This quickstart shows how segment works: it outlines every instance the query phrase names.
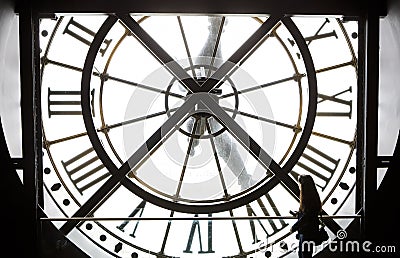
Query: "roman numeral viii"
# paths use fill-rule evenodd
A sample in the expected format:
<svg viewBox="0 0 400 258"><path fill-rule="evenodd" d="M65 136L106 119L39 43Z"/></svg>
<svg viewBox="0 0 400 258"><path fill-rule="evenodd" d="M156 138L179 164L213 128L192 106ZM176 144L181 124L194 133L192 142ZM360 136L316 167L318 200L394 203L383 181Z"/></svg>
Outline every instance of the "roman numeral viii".
<svg viewBox="0 0 400 258"><path fill-rule="evenodd" d="M82 195L84 191L89 189L105 179L110 176L110 174L97 156L93 148L92 147L67 160L61 162L67 174L76 188Z"/></svg>

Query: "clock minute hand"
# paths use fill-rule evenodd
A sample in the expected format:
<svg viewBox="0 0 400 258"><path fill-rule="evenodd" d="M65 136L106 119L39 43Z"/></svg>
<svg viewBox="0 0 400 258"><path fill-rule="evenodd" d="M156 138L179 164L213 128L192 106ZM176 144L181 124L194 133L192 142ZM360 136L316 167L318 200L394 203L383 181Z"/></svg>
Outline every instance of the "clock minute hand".
<svg viewBox="0 0 400 258"><path fill-rule="evenodd" d="M211 97L204 98L204 103L208 108L227 129L260 163L274 174L275 176L264 185L265 191L266 193L281 182L284 187L291 193L291 195L298 198L300 193L298 185L289 175L287 170L282 168L250 137L242 127L237 124ZM326 225L332 232L336 232L341 229L340 225L330 218L324 220ZM324 211L322 211L323 215L328 214Z"/></svg>
<svg viewBox="0 0 400 258"><path fill-rule="evenodd" d="M181 83L192 93L198 92L200 87L198 83L171 57L149 34L128 14L117 14L117 16L120 20L132 33L141 44L175 77Z"/></svg>
<svg viewBox="0 0 400 258"><path fill-rule="evenodd" d="M166 140L174 132L179 129L179 128L193 109L193 107L197 101L192 95L187 98L186 102L171 115L157 131L152 134L150 138L138 148L120 168L108 178L106 182L79 208L72 217L84 217L88 216L101 204L103 199L107 198L108 194L124 180L126 175L140 163L151 153L161 146L164 140ZM74 227L81 222L78 220L68 220L60 229L66 236Z"/></svg>
<svg viewBox="0 0 400 258"><path fill-rule="evenodd" d="M280 14L278 15L272 15L251 35L242 45L236 52L232 54L230 58L222 64L220 68L206 81L201 85L201 92L209 92L220 84L222 79L240 62L245 58L247 58L252 54L254 49L259 46L259 44L268 34L271 30L284 16Z"/></svg>
<svg viewBox="0 0 400 258"><path fill-rule="evenodd" d="M208 112L209 112L222 124L243 147L267 169L273 173L293 194L298 195L299 189L297 183L293 181L281 167L273 159L246 131L232 119L232 117L221 108L217 102L215 102L213 98L207 94L202 94L204 97L201 98L201 102Z"/></svg>

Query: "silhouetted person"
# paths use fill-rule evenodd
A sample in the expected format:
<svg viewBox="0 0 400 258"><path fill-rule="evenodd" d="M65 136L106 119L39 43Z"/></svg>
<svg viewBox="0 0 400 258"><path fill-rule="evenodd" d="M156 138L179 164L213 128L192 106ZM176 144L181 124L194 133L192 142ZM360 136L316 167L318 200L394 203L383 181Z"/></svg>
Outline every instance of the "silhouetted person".
<svg viewBox="0 0 400 258"><path fill-rule="evenodd" d="M295 232L298 231L299 247L298 252L299 258L307 258L312 257L313 249L314 248L313 241L313 236L318 235L319 225L319 216L322 207L320 198L315 185L313 178L309 175L300 175L298 179L300 187L300 205L299 210L296 214L298 218L297 222L291 227L291 232Z"/></svg>

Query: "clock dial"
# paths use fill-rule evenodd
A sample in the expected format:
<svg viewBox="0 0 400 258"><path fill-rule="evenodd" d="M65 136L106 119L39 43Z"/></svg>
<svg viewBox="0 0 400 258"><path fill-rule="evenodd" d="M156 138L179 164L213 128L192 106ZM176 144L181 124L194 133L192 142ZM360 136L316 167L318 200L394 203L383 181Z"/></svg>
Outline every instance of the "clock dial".
<svg viewBox="0 0 400 258"><path fill-rule="evenodd" d="M279 217L298 207L296 178L300 174L310 174L314 177L324 203L324 212L331 215L339 213L354 187L354 156L356 125L357 60L356 53L357 24L333 18L287 17L271 15L266 17L204 16L133 16L122 14L114 16L61 16L54 20L41 20L43 138L46 151L44 177L50 203L46 211L49 216L94 217L87 221L70 220L64 223L56 222L62 232L74 239L73 234L85 236L108 254L120 257L173 256L186 257L200 255L210 257L260 255L271 249L289 256L297 243L288 226L292 220ZM327 224L334 234L345 224L330 220ZM262 219L262 216L279 216L273 219ZM94 218L115 218L106 221Z"/></svg>
<svg viewBox="0 0 400 258"><path fill-rule="evenodd" d="M164 97L152 96L147 88L144 93L138 90L137 96L133 96L127 106L117 113L128 113L128 118L123 121L125 153L122 166L115 164L102 144L95 126L90 105L90 92L97 89L92 82L95 78L92 73L98 52L107 34L114 32L113 28L117 21L117 17L110 16L99 30L90 48L85 64L82 80L83 115L90 139L99 157L113 176L100 190L106 192L115 186L126 174L130 173L132 180L124 180L124 185L143 198L161 206L183 212L204 213L221 211L240 206L256 198L276 186L278 180L284 182L286 187L295 194L299 191L297 185L287 174L298 160L311 133L315 116L316 98L316 88L315 73L312 62L304 42L290 19L272 16L262 23L244 43L213 72L205 66L207 61L201 60L197 67L204 70L204 78L198 77L192 78L179 63L174 61L168 53L129 15L118 15L122 25L117 23L118 28L125 28L137 38L153 58L158 59L163 69L160 74L150 75L149 82L143 84L150 87L160 88L158 92L177 82L178 86L172 85L171 90L182 87L181 101L176 103L173 110L164 110L171 115L162 124L155 121L152 128L149 121L143 128L130 128L127 122L162 112ZM236 71L241 68L238 63L251 62L251 56L260 48L261 42L267 40L269 30L276 30L281 19L297 43L304 46L299 49L304 57L304 64L307 74L308 105L303 105L307 112L304 116L304 125L297 144L281 168L271 153L278 138L273 137L275 124L269 128L262 128L261 120L257 119L258 112L254 110L246 113L254 117L239 125L223 108L230 104L219 103L218 94L224 94L226 87L239 89L251 85L257 85L261 99L249 101L251 94L241 95L236 99L243 104L240 107L243 111L249 102L259 109L263 105L268 118L272 120L268 105L269 101L262 87L246 78L245 72ZM163 157L165 150L159 151L160 146L172 145L170 138L179 127L179 132L186 130L186 134L177 136L176 140L189 137L187 151L183 151L177 168L172 169L173 164L164 163L164 168L155 169L151 166L146 169L146 161L151 155L158 163L169 160ZM194 160L189 153L195 152L193 143L200 143L205 146L218 148L213 156L213 151L208 151L208 165L215 166L213 157L222 156L227 164L228 170L201 165L201 171L213 171L207 180L194 170L190 171L193 166L190 161ZM254 175L250 174L245 167L246 154L240 154L240 146L263 166L264 171ZM101 73L107 79L102 85L108 88L117 86L110 79L108 73ZM204 142L203 133L207 139L224 130L226 131L209 141ZM249 135L246 125L254 128L258 127L262 130L252 130ZM148 136L140 137L140 131L149 132ZM224 78L229 78L232 85L225 85ZM192 174L199 180L188 179ZM138 103L138 98L149 102ZM171 180L166 179L165 174L170 174ZM234 109L233 114L239 107L239 103L234 103L238 108ZM257 132L260 139L254 140ZM205 72L212 74L208 79ZM244 113L238 113L238 120ZM119 64L129 62L120 60ZM157 103L157 98L161 99L161 103ZM157 169L164 170L156 174ZM221 142L215 146L214 141ZM236 184L242 187L235 189ZM156 110L151 112L148 108Z"/></svg>

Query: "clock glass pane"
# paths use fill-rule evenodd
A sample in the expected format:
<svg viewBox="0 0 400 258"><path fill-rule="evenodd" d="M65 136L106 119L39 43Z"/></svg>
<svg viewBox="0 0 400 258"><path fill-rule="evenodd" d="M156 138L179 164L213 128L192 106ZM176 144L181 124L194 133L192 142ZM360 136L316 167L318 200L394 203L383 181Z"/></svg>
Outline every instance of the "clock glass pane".
<svg viewBox="0 0 400 258"><path fill-rule="evenodd" d="M357 111L357 22L335 17L281 17L274 15L262 17L242 16L168 15L137 16L125 14L117 15L79 15L59 14L55 19L42 19L40 25L42 114L44 149L44 184L46 195L45 213L50 217L66 218L84 216L92 218L79 223L55 221L55 225L91 257L227 257L244 256L265 257L267 251L279 256L296 257L297 239L288 231L294 222L288 211L298 209L297 175L308 174L314 178L323 203L324 213L328 215L354 215L355 150ZM334 239L337 229L346 228L351 220L329 219L330 238Z"/></svg>

